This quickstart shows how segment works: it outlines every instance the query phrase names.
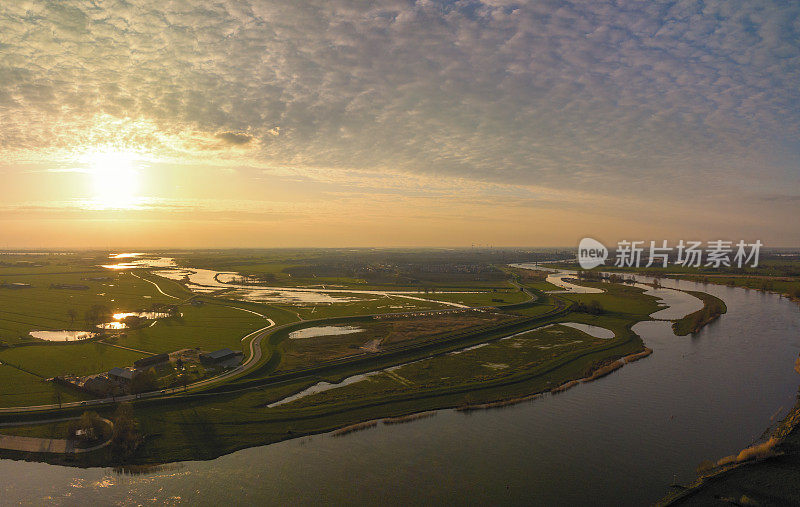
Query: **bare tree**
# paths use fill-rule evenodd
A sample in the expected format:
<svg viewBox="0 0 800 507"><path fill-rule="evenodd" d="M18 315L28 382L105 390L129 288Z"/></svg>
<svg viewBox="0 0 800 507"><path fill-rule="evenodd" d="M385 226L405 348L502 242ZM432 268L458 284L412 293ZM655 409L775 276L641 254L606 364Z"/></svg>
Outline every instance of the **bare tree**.
<svg viewBox="0 0 800 507"><path fill-rule="evenodd" d="M58 406L59 409L63 408L62 407L62 394L60 390L57 386L53 395L53 400L54 404Z"/></svg>

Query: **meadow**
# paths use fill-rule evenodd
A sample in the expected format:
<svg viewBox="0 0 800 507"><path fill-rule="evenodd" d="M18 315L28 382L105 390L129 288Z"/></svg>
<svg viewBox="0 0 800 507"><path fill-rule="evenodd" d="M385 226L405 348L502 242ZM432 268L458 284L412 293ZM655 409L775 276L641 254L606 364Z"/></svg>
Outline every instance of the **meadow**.
<svg viewBox="0 0 800 507"><path fill-rule="evenodd" d="M130 309L144 308L151 301L175 306L176 314L140 328L111 333L99 342L27 345L22 338L0 352L0 359L30 372L3 366L23 394L0 387L0 400L7 407L32 399L52 404L55 387L39 378L62 373L90 373L125 365L148 354L197 347L209 350L225 347L243 351L242 337L267 325L267 316L276 323L261 342L263 357L253 368L216 384L195 388L187 393L135 401L134 410L144 442L129 461L143 463L212 458L237 449L329 430L377 418L396 417L439 408L473 407L492 402L508 403L588 376L619 358L644 351L643 343L630 327L661 307L640 288L602 282L603 294L547 294L540 290L553 288L538 274L532 276L464 263L454 264L453 273L438 273L442 263L431 272L405 266L405 272L425 272L429 279L469 287L465 294L448 294L427 287L413 295L437 301L420 301L392 296L372 296L345 303L318 305L265 304L238 300L223 292L214 295L190 293L182 284L140 269L133 272L99 272L112 279L96 282L105 285L105 297ZM213 261L212 253L203 254L207 267L223 270L248 266L276 276L303 274L336 264L313 252L293 257L283 251L284 258L267 260L255 254L251 264L232 254ZM333 383L369 371L382 371L362 381L270 408L271 403L301 391L321 380ZM310 326L358 326L363 332L290 340L289 333ZM399 317L382 314L451 308L438 301L499 308L490 312L447 312ZM612 330L615 337L603 340L559 323L586 323ZM57 284L73 283L84 274L26 273L22 276L58 280ZM120 459L103 451L80 458L83 465L116 463ZM50 304L32 309L32 301L27 299L23 313L30 319L45 318ZM95 304L100 285L85 293L79 307ZM180 255L177 262L191 266L199 254ZM595 300L602 310L594 315L585 311ZM47 287L10 291L66 291ZM34 416L15 414L0 419L14 420ZM58 414L80 415L79 407ZM97 409L110 416L113 406Z"/></svg>

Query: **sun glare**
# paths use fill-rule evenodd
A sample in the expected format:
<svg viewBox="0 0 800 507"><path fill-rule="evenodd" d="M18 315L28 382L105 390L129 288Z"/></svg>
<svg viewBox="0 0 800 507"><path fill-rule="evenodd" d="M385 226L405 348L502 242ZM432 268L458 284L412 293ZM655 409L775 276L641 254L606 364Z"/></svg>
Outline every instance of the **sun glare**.
<svg viewBox="0 0 800 507"><path fill-rule="evenodd" d="M90 157L90 170L94 192L93 201L98 207L112 209L129 209L135 207L139 188L139 175L137 165L137 155L131 152L119 151L108 151L96 153Z"/></svg>

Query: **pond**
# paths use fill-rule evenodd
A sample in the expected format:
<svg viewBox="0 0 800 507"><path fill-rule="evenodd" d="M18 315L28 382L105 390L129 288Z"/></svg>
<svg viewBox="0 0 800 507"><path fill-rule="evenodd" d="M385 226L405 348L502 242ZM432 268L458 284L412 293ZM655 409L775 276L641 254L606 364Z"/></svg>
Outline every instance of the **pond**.
<svg viewBox="0 0 800 507"><path fill-rule="evenodd" d="M596 338L605 339L610 339L615 336L614 332L608 329L603 327L584 324L580 323L567 322L563 322L559 324L561 325L571 327L579 330Z"/></svg>
<svg viewBox="0 0 800 507"><path fill-rule="evenodd" d="M169 317L171 314L160 312L144 311L142 312L129 312L115 313L112 317L116 320L100 324L96 327L103 329L110 330L116 330L125 329L129 326L123 322L121 322L124 318L135 316L143 319L152 320Z"/></svg>
<svg viewBox="0 0 800 507"><path fill-rule="evenodd" d="M302 329L289 333L288 337L291 339L300 339L325 336L341 335L358 333L364 331L364 329L356 326L317 326Z"/></svg>
<svg viewBox="0 0 800 507"><path fill-rule="evenodd" d="M80 341L90 339L96 336L96 333L86 331L64 330L45 330L41 331L31 331L29 334L35 338L48 341L59 342Z"/></svg>

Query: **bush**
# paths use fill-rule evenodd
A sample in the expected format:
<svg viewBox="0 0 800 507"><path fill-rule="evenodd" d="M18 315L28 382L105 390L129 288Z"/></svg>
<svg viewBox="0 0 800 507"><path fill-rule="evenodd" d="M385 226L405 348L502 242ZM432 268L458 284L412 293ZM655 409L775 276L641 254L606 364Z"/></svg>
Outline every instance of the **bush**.
<svg viewBox="0 0 800 507"><path fill-rule="evenodd" d="M587 304L588 303L579 302L576 306L576 311L593 315L600 315L605 313L604 309L600 303L596 300L593 300Z"/></svg>
<svg viewBox="0 0 800 507"><path fill-rule="evenodd" d="M69 436L80 443L88 444L104 440L107 436L107 431L108 427L103 419L95 412L84 412L79 419L71 422L68 429Z"/></svg>

